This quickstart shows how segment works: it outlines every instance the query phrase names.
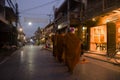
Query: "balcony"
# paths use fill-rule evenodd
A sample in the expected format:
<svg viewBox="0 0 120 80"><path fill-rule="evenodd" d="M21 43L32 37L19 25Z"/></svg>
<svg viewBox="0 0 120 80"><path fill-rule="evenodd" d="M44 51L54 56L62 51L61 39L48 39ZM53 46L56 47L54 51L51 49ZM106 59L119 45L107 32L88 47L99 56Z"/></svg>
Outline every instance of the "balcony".
<svg viewBox="0 0 120 80"><path fill-rule="evenodd" d="M5 7L6 13L6 20L11 21L15 21L17 17L16 18L16 13L14 12L12 8L8 7Z"/></svg>
<svg viewBox="0 0 120 80"><path fill-rule="evenodd" d="M102 1L100 0L99 2L94 3L94 5L93 5L92 4L90 5L90 4L88 4L89 6L87 7L87 9L84 11L85 16L83 17L83 20L90 19L96 16L106 13L106 12L109 12L112 10L119 8L120 6L119 4L120 4L120 0L102 0ZM103 2L103 1L105 1ZM93 14L94 13L94 14Z"/></svg>

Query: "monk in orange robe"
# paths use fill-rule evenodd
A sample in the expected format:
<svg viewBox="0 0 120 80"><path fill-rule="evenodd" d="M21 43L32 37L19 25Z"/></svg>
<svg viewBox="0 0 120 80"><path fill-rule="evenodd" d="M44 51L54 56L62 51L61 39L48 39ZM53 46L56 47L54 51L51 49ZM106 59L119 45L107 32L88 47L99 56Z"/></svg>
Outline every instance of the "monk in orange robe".
<svg viewBox="0 0 120 80"><path fill-rule="evenodd" d="M65 49L65 62L68 67L69 71L72 73L73 72L74 68L79 61L80 57L80 51L81 47L80 49L81 45L80 47L81 44L79 38L74 34L75 33L69 32L65 35L64 39Z"/></svg>
<svg viewBox="0 0 120 80"><path fill-rule="evenodd" d="M53 56L56 57L58 51L57 50L57 34L56 34L52 36L53 46Z"/></svg>
<svg viewBox="0 0 120 80"><path fill-rule="evenodd" d="M57 39L57 52L58 50L57 54L57 58L60 63L63 62L62 55L63 57L64 47L64 43L63 45L64 38L64 34L62 33L60 34L58 34Z"/></svg>

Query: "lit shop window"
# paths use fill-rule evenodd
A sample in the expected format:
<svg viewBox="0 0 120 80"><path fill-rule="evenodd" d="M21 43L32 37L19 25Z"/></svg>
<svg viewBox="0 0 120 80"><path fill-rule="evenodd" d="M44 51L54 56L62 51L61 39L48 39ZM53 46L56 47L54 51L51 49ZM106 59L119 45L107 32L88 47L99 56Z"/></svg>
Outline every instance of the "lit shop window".
<svg viewBox="0 0 120 80"><path fill-rule="evenodd" d="M95 27L91 29L91 32L92 42L101 43L102 42L106 42L106 37L105 39L106 35L106 27L100 26L99 27Z"/></svg>
<svg viewBox="0 0 120 80"><path fill-rule="evenodd" d="M95 50L100 51L105 51L106 49L107 33L106 32L106 26L103 25L101 26L92 27L90 30L90 50L97 51Z"/></svg>

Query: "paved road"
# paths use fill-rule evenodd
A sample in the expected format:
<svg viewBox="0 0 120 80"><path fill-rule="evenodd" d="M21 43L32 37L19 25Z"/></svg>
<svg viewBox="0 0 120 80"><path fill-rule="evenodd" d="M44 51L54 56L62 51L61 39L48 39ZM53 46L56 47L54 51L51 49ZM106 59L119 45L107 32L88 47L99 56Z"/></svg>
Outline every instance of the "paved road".
<svg viewBox="0 0 120 80"><path fill-rule="evenodd" d="M83 64L79 63L76 67L73 74L71 76L71 74L66 71L68 71L66 66L63 64L61 64L55 60L50 51L46 50L41 48L41 46L25 46L24 48L17 51L10 57L6 59L3 63L0 64L0 80L120 80L120 67L119 67L115 65L99 61L88 58L85 58L89 61Z"/></svg>

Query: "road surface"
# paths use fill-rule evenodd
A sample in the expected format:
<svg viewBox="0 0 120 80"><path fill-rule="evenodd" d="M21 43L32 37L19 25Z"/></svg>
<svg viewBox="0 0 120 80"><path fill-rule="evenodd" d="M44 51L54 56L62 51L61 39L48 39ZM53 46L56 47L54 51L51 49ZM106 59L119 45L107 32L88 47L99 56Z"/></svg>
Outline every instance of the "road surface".
<svg viewBox="0 0 120 80"><path fill-rule="evenodd" d="M67 68L64 63L60 63L52 56L52 52L42 48L42 46L36 46L28 45L30 46L26 46L15 52L10 57L5 59L0 65L0 80L120 80L120 67L112 64L96 60L88 58L86 58L87 60L87 62L83 64L81 63L77 64L74 70L73 74L71 74L69 73Z"/></svg>

